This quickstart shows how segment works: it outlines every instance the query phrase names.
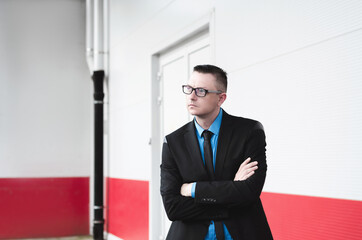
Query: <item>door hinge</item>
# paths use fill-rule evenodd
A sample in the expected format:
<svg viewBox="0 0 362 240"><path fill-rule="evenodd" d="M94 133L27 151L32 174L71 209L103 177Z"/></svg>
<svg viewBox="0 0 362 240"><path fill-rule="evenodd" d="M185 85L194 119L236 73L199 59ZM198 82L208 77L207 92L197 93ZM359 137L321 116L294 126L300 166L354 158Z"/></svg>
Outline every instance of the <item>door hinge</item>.
<svg viewBox="0 0 362 240"><path fill-rule="evenodd" d="M160 95L157 99L157 104L160 106L162 103L162 98Z"/></svg>
<svg viewBox="0 0 362 240"><path fill-rule="evenodd" d="M162 73L160 70L157 74L157 78L159 82L160 81L162 80Z"/></svg>

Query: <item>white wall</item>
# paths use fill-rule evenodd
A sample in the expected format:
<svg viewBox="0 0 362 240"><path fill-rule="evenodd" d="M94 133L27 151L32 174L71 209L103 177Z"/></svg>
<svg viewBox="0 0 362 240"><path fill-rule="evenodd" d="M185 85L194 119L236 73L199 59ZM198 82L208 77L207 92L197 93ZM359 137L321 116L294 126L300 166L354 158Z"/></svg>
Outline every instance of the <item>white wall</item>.
<svg viewBox="0 0 362 240"><path fill-rule="evenodd" d="M359 68L361 60L362 19L361 15L362 5L360 1L288 1L284 0L264 1L177 1L111 1L110 14L110 165L110 177L150 180L150 148L148 144L151 130L151 56L201 19L215 10L214 48L216 64L224 68L229 74L230 83L229 94L225 109L232 114L258 119L264 124L267 134L269 170L265 191L362 200L359 184L362 165L358 158L361 153L357 146L361 144L361 85L358 80L362 77Z"/></svg>
<svg viewBox="0 0 362 240"><path fill-rule="evenodd" d="M85 2L81 0L46 0L1 0L0 5L0 131L0 177L43 177L90 176L92 129L91 125L92 97L92 82L85 61Z"/></svg>
<svg viewBox="0 0 362 240"><path fill-rule="evenodd" d="M229 4L218 2L216 9L217 63L226 68L230 74L230 91L227 105L231 112L260 120L265 126L267 134L269 169L264 191L360 200L362 199L361 180L359 173L362 169L362 165L359 156L361 155L362 129L360 124L362 120L361 100L362 85L360 81L362 74L360 70L362 51L362 3L358 1L249 1L248 3L235 1ZM229 54L234 49L232 58Z"/></svg>
<svg viewBox="0 0 362 240"><path fill-rule="evenodd" d="M186 36L193 29L206 19L210 19L211 48L215 54L211 59L229 73L229 90L224 109L231 114L256 119L263 123L267 137L267 157L269 167L264 191L282 193L358 200L362 200L361 181L362 162L360 161L362 140L362 100L361 96L362 88L360 67L362 63L362 2L357 0L332 0L310 1L268 0L252 1L177 0L137 1L131 0L110 1L110 73L109 80L110 128L109 177L151 181L151 206L157 191L157 174L151 172L158 168L158 163L151 158L151 149L149 142L152 131L152 109L151 104L154 78L155 54ZM152 214L159 214L154 207L151 211L151 236L155 238L158 233L156 228L159 221ZM152 139L153 145L158 139Z"/></svg>

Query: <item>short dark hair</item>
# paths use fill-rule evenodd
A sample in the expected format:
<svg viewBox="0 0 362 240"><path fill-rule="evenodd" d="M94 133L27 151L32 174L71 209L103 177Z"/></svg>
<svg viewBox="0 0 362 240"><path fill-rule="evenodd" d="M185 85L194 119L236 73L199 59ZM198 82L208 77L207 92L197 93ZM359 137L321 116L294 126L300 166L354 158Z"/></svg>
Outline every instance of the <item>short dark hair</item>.
<svg viewBox="0 0 362 240"><path fill-rule="evenodd" d="M217 84L222 88L221 90L225 92L227 91L227 73L222 69L216 66L212 65L198 65L194 67L193 71L195 71L201 73L208 73L213 75L216 79Z"/></svg>

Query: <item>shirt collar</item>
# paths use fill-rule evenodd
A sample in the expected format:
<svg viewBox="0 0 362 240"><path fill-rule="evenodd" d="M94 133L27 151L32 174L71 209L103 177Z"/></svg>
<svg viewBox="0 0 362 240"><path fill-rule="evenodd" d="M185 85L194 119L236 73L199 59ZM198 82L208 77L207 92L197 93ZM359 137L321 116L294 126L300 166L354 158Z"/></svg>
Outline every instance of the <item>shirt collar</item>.
<svg viewBox="0 0 362 240"><path fill-rule="evenodd" d="M208 130L212 132L214 135L218 135L219 133L222 119L222 115L223 109L222 111L221 107L218 115L212 124L209 128ZM194 120L194 121L198 136L199 137L201 138L202 134L205 129L203 129L197 122L195 117Z"/></svg>

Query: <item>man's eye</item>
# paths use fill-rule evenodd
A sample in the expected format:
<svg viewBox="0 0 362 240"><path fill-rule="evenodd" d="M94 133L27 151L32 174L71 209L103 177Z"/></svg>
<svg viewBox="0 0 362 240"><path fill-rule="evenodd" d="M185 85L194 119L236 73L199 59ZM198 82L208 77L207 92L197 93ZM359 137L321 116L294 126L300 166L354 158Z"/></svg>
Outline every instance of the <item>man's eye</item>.
<svg viewBox="0 0 362 240"><path fill-rule="evenodd" d="M202 88L198 88L198 92L201 93L205 93L206 91L206 90Z"/></svg>

